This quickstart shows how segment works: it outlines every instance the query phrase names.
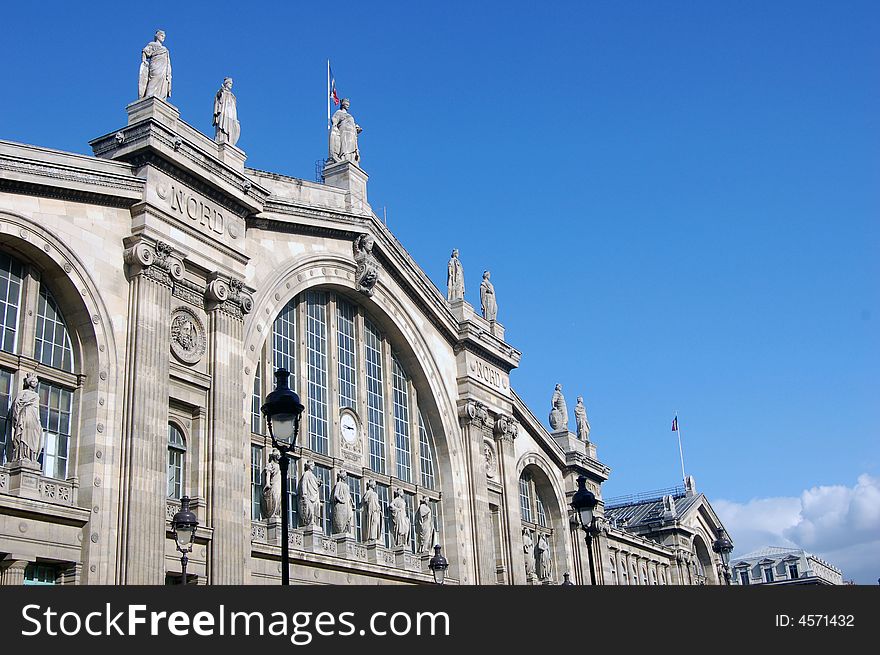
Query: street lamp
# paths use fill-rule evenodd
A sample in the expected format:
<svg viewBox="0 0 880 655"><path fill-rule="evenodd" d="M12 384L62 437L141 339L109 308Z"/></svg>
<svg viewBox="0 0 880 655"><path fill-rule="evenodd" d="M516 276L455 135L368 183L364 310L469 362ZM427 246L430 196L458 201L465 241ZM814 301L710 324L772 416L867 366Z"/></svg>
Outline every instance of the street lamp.
<svg viewBox="0 0 880 655"><path fill-rule="evenodd" d="M288 479L289 461L287 455L294 447L299 431L301 415L305 409L298 395L288 387L290 372L282 367L275 371L276 387L267 397L261 409L266 418L268 428L273 445L279 451L280 456L282 533L281 537L282 559L282 585L289 585L289 549L288 536L289 500Z"/></svg>
<svg viewBox="0 0 880 655"><path fill-rule="evenodd" d="M444 584L446 572L449 565L447 560L441 553L441 545L434 545L435 553L429 561L428 567L432 571L434 578L436 584L440 585Z"/></svg>
<svg viewBox="0 0 880 655"><path fill-rule="evenodd" d="M187 575L186 570L188 559L187 554L192 551L195 533L198 526L198 521L196 516L190 509L190 498L184 495L180 500L181 505L180 510L172 517L172 529L174 534L177 550L182 554L181 558L182 574L182 584L187 584Z"/></svg>
<svg viewBox="0 0 880 655"><path fill-rule="evenodd" d="M567 572L563 574L564 580L561 584L561 586L575 586L573 585L575 584L570 581L570 574Z"/></svg>
<svg viewBox="0 0 880 655"><path fill-rule="evenodd" d="M572 499L571 505L577 514L582 528L585 533L585 539L588 549L588 553L591 584L596 585L596 578L592 546L592 542L595 531L595 520L594 511L598 503L594 494L585 487L587 478L582 475L578 477L578 490L574 495Z"/></svg>
<svg viewBox="0 0 880 655"><path fill-rule="evenodd" d="M713 544L713 551L720 554L722 559L724 576L727 585L731 585L731 576L729 566L730 558L730 554L734 547L725 530L721 528L718 537Z"/></svg>

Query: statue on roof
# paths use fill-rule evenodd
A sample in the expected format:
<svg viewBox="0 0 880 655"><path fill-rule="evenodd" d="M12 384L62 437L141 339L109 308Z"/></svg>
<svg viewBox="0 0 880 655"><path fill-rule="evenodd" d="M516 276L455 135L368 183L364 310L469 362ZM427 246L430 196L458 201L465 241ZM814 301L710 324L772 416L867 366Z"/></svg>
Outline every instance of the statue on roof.
<svg viewBox="0 0 880 655"><path fill-rule="evenodd" d="M454 249L451 254L451 257L448 263L447 292L447 299L450 301L464 299L464 285L463 268L459 257L459 253L458 249Z"/></svg>
<svg viewBox="0 0 880 655"><path fill-rule="evenodd" d="M562 393L562 388L561 384L556 384L554 392L551 401L551 411L549 417L549 422L553 432L568 431L568 418L566 402Z"/></svg>
<svg viewBox="0 0 880 655"><path fill-rule="evenodd" d="M235 146L240 134L240 124L237 118L237 103L236 98L232 91L233 81L231 77L226 77L223 82L215 97L213 113L213 124L215 128L215 143L226 143Z"/></svg>
<svg viewBox="0 0 880 655"><path fill-rule="evenodd" d="M172 81L170 54L168 48L163 45L165 38L165 32L159 29L155 34L154 40L147 44L142 51L142 60L139 72L139 98L152 97L157 97L164 100L171 96L171 79Z"/></svg>
<svg viewBox="0 0 880 655"><path fill-rule="evenodd" d="M349 161L356 164L359 160L358 135L363 130L355 121L354 117L349 113L350 103L350 98L343 98L339 109L332 115L331 124L329 150L329 159L333 162Z"/></svg>
<svg viewBox="0 0 880 655"><path fill-rule="evenodd" d="M589 442L590 426L583 401L583 397L579 396L574 410L577 434L578 438L586 442Z"/></svg>

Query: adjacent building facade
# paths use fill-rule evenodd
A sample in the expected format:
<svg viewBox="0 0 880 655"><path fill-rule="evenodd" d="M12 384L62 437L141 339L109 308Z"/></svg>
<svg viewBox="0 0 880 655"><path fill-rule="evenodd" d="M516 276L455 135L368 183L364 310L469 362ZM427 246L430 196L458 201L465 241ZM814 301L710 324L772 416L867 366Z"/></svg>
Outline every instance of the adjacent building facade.
<svg viewBox="0 0 880 655"><path fill-rule="evenodd" d="M802 549L768 546L731 560L732 584L743 585L843 585L841 569Z"/></svg>
<svg viewBox="0 0 880 655"><path fill-rule="evenodd" d="M160 584L178 581L179 561L169 522L186 494L200 522L188 570L200 584L276 584L280 577L280 516L270 499L276 471L260 405L274 386L273 371L284 366L306 407L291 476L290 542L292 583L425 583L433 581L417 537L415 512L424 497L431 512L433 538L451 563L447 579L452 584L558 584L568 571L576 584L590 584L588 548L569 506L579 475L600 499L594 551L597 584L713 584L723 581L720 558L711 550L721 523L692 482L660 512L656 502L605 507L600 490L611 470L597 458L596 444L561 427L551 433L512 390L510 376L521 358L492 309L480 313L454 293L440 292L371 210L359 152L339 137L319 183L245 167L245 154L228 138L212 140L182 120L177 109L160 96L146 96L127 106L128 123L92 141L93 157L0 140L0 413L7 417L0 427L0 578L3 584ZM308 459L319 482L320 500L314 524L303 527L297 485ZM32 462L16 449L29 400L40 412L41 455ZM333 534L333 487L344 470L355 519L344 534ZM392 498L402 496L411 525L409 545L392 540ZM378 539L370 539L361 500L374 487L382 509ZM37 376L29 397L27 374Z"/></svg>

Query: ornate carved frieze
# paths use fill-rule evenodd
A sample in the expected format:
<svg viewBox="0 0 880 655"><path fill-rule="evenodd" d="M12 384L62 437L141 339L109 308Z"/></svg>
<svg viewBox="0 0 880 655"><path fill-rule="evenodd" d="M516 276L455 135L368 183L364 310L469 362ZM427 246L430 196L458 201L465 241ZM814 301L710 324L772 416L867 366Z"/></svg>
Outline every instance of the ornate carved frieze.
<svg viewBox="0 0 880 655"><path fill-rule="evenodd" d="M162 241L158 241L154 244L142 239L129 248L124 253L124 261L128 266L129 278L142 275L170 287L183 278L184 270L182 261L177 257L171 245Z"/></svg>
<svg viewBox="0 0 880 655"><path fill-rule="evenodd" d="M185 364L194 364L200 361L206 350L206 332L201 320L193 311L186 307L179 307L172 313L171 324L171 349L176 358Z"/></svg>
<svg viewBox="0 0 880 655"><path fill-rule="evenodd" d="M202 309L205 307L205 288L186 279L182 279L175 284L173 289L172 296L193 306Z"/></svg>
<svg viewBox="0 0 880 655"><path fill-rule="evenodd" d="M206 307L208 311L220 310L236 318L241 319L253 309L253 301L250 295L244 291L244 286L242 280L232 277L227 277L215 272L209 278L205 293Z"/></svg>

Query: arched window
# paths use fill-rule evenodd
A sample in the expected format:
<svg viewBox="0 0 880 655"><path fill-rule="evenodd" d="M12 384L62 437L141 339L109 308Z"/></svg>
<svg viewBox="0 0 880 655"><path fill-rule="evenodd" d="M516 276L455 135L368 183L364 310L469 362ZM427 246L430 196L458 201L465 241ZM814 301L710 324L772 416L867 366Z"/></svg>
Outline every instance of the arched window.
<svg viewBox="0 0 880 655"><path fill-rule="evenodd" d="M78 384L72 340L58 303L36 267L24 263L4 252L0 252L0 463L5 462L8 455L8 412L11 402L22 389L27 374L34 371L34 366L26 364L28 360L39 362L37 391L40 405L40 418L44 436L39 455L43 473L47 477L65 479L69 476L71 443L75 436L74 393ZM20 337L31 330L34 336L32 342Z"/></svg>
<svg viewBox="0 0 880 655"><path fill-rule="evenodd" d="M642 569L642 581L643 585L647 586L649 584L648 577L647 569L643 564Z"/></svg>
<svg viewBox="0 0 880 655"><path fill-rule="evenodd" d="M638 577L638 572L637 565L635 561L633 561L631 567L631 584L637 585L639 580Z"/></svg>
<svg viewBox="0 0 880 655"><path fill-rule="evenodd" d="M531 532L536 545L540 536L544 535L550 548L550 553L554 552L553 532L551 523L548 519L547 506L535 481L534 477L527 467L520 476L519 485L522 528L527 529Z"/></svg>
<svg viewBox="0 0 880 655"><path fill-rule="evenodd" d="M313 460L321 489L320 525L328 535L332 528L331 492L340 471L345 469L352 497L359 500L366 491L366 481L373 478L385 514L380 539L390 546L390 525L387 507L397 486L402 487L411 513L423 495L428 498L436 525L443 525L437 515L440 509L440 483L435 455L434 430L421 406L415 384L406 369L405 350L392 342L373 318L349 296L329 289L316 288L304 292L289 301L277 315L255 370L251 406L252 480L252 518L260 520L256 477L266 455L266 432L260 409L267 393L274 387L273 370L283 366L291 372L290 387L299 393L306 409L297 446L297 459L290 464L291 526L297 528L296 489L305 459ZM353 537L365 539L361 510L354 513Z"/></svg>
<svg viewBox="0 0 880 655"><path fill-rule="evenodd" d="M610 556L610 564L611 580L613 585L618 585L617 577L617 573L616 562L614 556Z"/></svg>
<svg viewBox="0 0 880 655"><path fill-rule="evenodd" d="M650 577L651 585L657 585L657 577L655 569L652 567L650 570Z"/></svg>
<svg viewBox="0 0 880 655"><path fill-rule="evenodd" d="M184 494L184 487L186 460L186 443L182 431L170 422L168 426L167 463L167 498L180 499Z"/></svg>

